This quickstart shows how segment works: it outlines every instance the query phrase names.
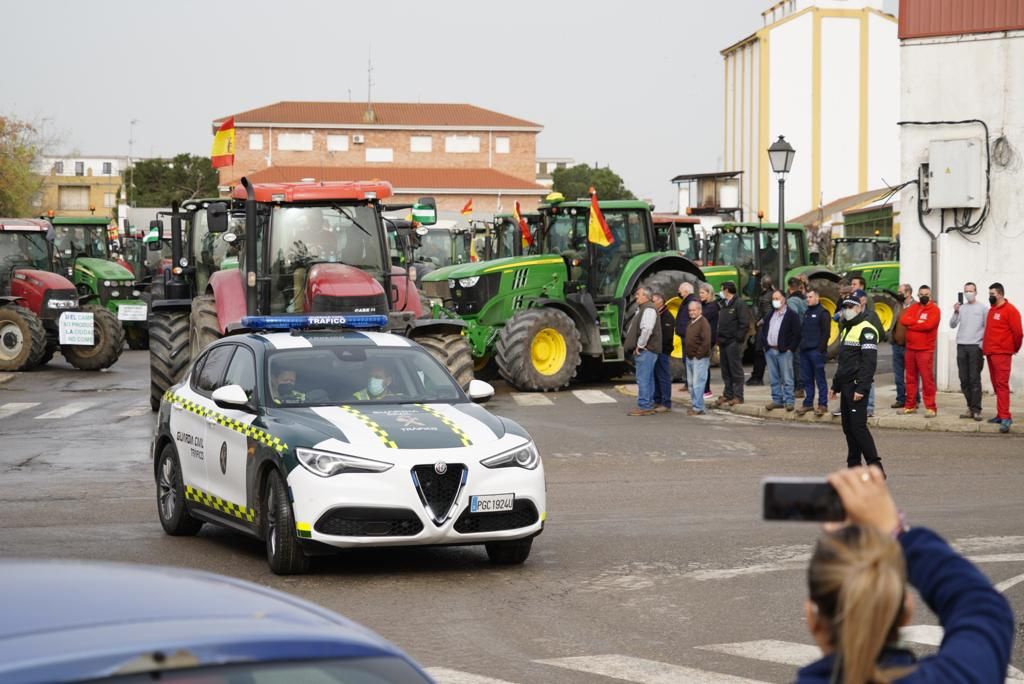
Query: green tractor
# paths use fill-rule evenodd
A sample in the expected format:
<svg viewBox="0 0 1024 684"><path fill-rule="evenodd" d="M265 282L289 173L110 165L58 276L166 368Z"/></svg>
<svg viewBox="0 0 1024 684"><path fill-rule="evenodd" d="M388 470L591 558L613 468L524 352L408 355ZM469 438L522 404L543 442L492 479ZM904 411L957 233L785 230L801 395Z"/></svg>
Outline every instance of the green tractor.
<svg viewBox="0 0 1024 684"><path fill-rule="evenodd" d="M659 243L663 248L681 251L690 259L700 265L704 259L703 250L703 244L697 229L700 224L699 218L670 214L652 214L652 220Z"/></svg>
<svg viewBox="0 0 1024 684"><path fill-rule="evenodd" d="M894 328L901 306L896 297L900 281L899 242L889 237L846 237L834 238L832 242L833 268L848 278L863 277L869 294L873 297L875 311L888 334Z"/></svg>
<svg viewBox="0 0 1024 684"><path fill-rule="evenodd" d="M473 232L471 228L454 226L453 222L445 222L453 225L418 226L415 231L416 238L413 242L413 258L412 265L416 270L418 279L439 268L471 262L473 249L472 242Z"/></svg>
<svg viewBox="0 0 1024 684"><path fill-rule="evenodd" d="M545 204L540 207L541 222L529 255L507 257L438 270L424 277L422 287L434 307L463 318L477 369L491 369L520 391L553 391L565 388L581 369L589 378L611 378L626 370L626 359L622 344L626 326L635 309L630 297L638 285L647 285L678 307L677 287L684 281L697 282L704 278L700 268L678 250L660 249L648 204L636 200L602 201L599 206L615 239L607 248L587 241L591 202L584 200Z"/></svg>
<svg viewBox="0 0 1024 684"><path fill-rule="evenodd" d="M718 290L724 281L734 281L748 305L753 306L760 293L759 281L762 275L768 275L777 280L779 264L777 226L754 223L726 223L715 226L709 247L708 265L703 268L706 279ZM786 224L786 280L795 276L806 276L809 286L819 290L822 305L832 317L838 308L840 275L826 268L810 264L804 227L799 224ZM839 325L833 320L829 344L829 357L838 355ZM775 283L784 290L787 283Z"/></svg>
<svg viewBox="0 0 1024 684"><path fill-rule="evenodd" d="M81 297L83 305L97 305L107 309L116 316L124 331L130 349L144 349L148 346L147 323L148 308L135 284L136 280L132 272L113 260L108 237L109 217L54 217L49 219L55 229L54 250L57 265L75 285Z"/></svg>

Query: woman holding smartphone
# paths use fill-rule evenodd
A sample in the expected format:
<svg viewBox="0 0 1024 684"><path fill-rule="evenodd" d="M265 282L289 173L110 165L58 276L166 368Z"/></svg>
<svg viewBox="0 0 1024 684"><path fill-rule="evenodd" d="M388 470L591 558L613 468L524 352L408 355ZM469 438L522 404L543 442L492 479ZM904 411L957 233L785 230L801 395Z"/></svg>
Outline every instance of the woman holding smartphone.
<svg viewBox="0 0 1024 684"><path fill-rule="evenodd" d="M805 604L807 624L824 657L799 671L798 683L951 682L1004 682L1007 672L1014 631L1013 614L1007 601L981 572L930 530L905 525L887 488L881 469L860 467L834 473L828 479L838 493L848 517L846 524L829 525L816 547L808 571L809 597ZM899 628L910 623L914 608L908 584L916 588L929 608L937 615L945 632L938 654L916 661L912 652L899 648Z"/></svg>

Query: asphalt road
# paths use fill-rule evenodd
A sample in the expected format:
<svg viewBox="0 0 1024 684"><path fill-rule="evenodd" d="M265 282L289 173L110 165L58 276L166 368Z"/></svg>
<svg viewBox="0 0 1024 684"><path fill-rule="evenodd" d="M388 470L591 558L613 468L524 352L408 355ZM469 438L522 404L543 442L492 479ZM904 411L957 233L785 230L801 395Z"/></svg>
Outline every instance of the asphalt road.
<svg viewBox="0 0 1024 684"><path fill-rule="evenodd" d="M482 549L466 548L346 552L317 562L309 576L282 579L268 572L261 543L207 526L197 539L165 537L157 520L148 449L154 419L148 409L146 352L127 352L112 370L95 374L74 371L59 361L0 387L0 557L81 558L185 566L228 574L298 594L364 623L400 645L444 682L463 684L546 682L694 682L789 681L797 664L815 656L802 617L804 566L818 529L809 525L763 523L759 518L759 481L765 474L817 475L844 465L844 440L837 428L768 423L724 413L689 419L680 413L643 418L626 417L630 402L607 384L576 393L516 396L502 386L488 408L519 421L534 435L546 463L549 492L549 523L526 565L516 568L490 568ZM1024 613L1024 507L1019 443L996 436L877 430L876 435L897 500L913 524L930 526L958 543L1006 593L1019 615ZM933 616L921 608L910 637L918 643L937 642ZM1019 639L1014 664L1024 670L1024 653Z"/></svg>

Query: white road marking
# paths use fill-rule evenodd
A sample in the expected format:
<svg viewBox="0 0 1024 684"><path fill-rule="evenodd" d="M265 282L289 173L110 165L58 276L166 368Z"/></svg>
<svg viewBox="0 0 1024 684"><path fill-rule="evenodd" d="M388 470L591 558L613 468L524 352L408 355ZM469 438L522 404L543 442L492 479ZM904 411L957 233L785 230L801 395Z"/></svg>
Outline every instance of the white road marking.
<svg viewBox="0 0 1024 684"><path fill-rule="evenodd" d="M36 420L57 419L66 418L96 405L99 402L93 401L81 401L77 402L70 402L38 416L36 416Z"/></svg>
<svg viewBox="0 0 1024 684"><path fill-rule="evenodd" d="M474 674L445 668L436 667L427 669L428 674L439 684L513 684L504 680L482 676Z"/></svg>
<svg viewBox="0 0 1024 684"><path fill-rule="evenodd" d="M127 409L118 414L121 417L134 417L148 414L152 412L149 403L139 404L133 407Z"/></svg>
<svg viewBox="0 0 1024 684"><path fill-rule="evenodd" d="M987 563L1010 562L1024 562L1024 553L1008 553L1004 554L993 554L987 555L969 556L967 559L974 563Z"/></svg>
<svg viewBox="0 0 1024 684"><path fill-rule="evenodd" d="M592 389L585 389L581 390L573 390L572 394L576 396L580 401L586 404L618 403L616 399L600 390Z"/></svg>
<svg viewBox="0 0 1024 684"><path fill-rule="evenodd" d="M677 684L682 681L691 684L764 684L760 681L661 662L620 655L605 655L573 657L533 661L537 663L640 684Z"/></svg>
<svg viewBox="0 0 1024 684"><path fill-rule="evenodd" d="M938 625L911 625L900 629L900 640L931 646L939 646L942 640L944 631L942 627Z"/></svg>
<svg viewBox="0 0 1024 684"><path fill-rule="evenodd" d="M39 405L39 402L11 402L0 406L0 419L9 417L36 406Z"/></svg>
<svg viewBox="0 0 1024 684"><path fill-rule="evenodd" d="M1012 587L1024 581L1024 574L1021 574L1003 581L995 585L995 588L1002 593L1004 593Z"/></svg>
<svg viewBox="0 0 1024 684"><path fill-rule="evenodd" d="M512 396L516 403L521 406L547 406L553 404L552 400L543 394L541 393L513 393Z"/></svg>
<svg viewBox="0 0 1024 684"><path fill-rule="evenodd" d="M706 646L697 647L698 650L705 650L757 660L798 667L803 667L821 658L822 654L819 648L806 644L769 639L744 642L715 644Z"/></svg>

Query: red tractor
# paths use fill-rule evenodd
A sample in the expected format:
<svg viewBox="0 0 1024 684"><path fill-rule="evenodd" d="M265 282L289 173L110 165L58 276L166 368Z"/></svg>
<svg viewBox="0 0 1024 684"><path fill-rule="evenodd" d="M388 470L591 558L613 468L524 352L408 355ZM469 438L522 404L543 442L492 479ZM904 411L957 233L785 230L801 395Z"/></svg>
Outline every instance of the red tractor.
<svg viewBox="0 0 1024 684"><path fill-rule="evenodd" d="M58 349L72 366L85 370L97 370L111 366L120 356L124 343L124 333L115 315L106 309L98 306L80 307L79 294L73 283L63 276L53 272L52 227L47 221L31 219L0 219L0 371L23 371L47 363Z"/></svg>
<svg viewBox="0 0 1024 684"><path fill-rule="evenodd" d="M243 317L294 314L387 314L390 331L413 338L442 362L465 388L472 379L472 359L461 321L433 319L422 307L420 295L408 268L393 264L382 212L412 209L425 226L436 221L436 206L431 198L423 198L415 207L383 204L393 193L388 182L307 182L251 185L244 177L229 201L208 201L200 210L205 231L232 245L239 267L215 270L201 289L188 278L189 260L182 256L182 220L197 223L199 212L171 212L174 273L181 282L170 279L164 283L165 300L152 303L150 322L151 346L151 403L156 411L163 392L181 376L188 364L206 345L222 336L242 329Z"/></svg>

